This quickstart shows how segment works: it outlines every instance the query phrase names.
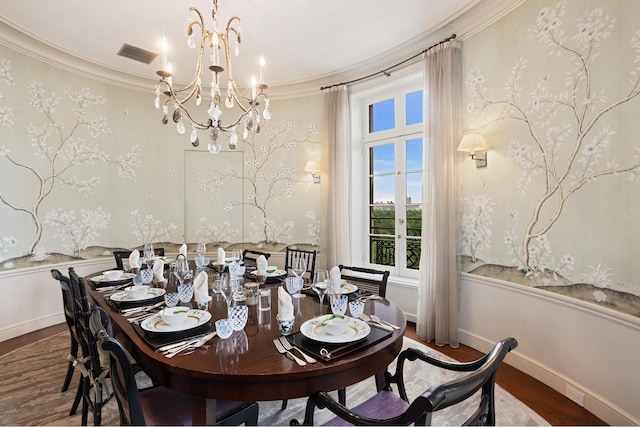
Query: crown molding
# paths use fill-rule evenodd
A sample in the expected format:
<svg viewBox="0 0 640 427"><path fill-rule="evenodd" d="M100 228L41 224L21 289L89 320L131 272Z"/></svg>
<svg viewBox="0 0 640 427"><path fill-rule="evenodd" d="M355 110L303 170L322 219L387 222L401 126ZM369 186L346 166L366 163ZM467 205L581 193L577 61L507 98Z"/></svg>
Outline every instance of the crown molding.
<svg viewBox="0 0 640 427"><path fill-rule="evenodd" d="M291 82L269 87L269 95L273 100L317 95L321 93L320 87L351 81L390 67L453 34L457 34L457 40L464 40L503 17L525 2L527 0L477 0L459 13L444 20L432 28L425 30L422 35L390 51L385 51L374 57L333 74L315 77L305 81ZM130 89L149 93L153 93L157 80L154 76L136 75L106 66L76 55L35 37L0 17L0 43L33 58L61 69L99 81Z"/></svg>

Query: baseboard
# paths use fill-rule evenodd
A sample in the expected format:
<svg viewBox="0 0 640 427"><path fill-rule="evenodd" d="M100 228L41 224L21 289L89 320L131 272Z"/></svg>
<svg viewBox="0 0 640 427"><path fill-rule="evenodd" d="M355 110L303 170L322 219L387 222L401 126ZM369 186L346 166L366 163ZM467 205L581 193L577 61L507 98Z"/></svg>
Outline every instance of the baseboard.
<svg viewBox="0 0 640 427"><path fill-rule="evenodd" d="M572 380L552 370L521 354L515 349L505 358L505 363L540 381L566 397L567 386L577 390L584 395L584 408L610 425L640 425L640 421L607 400ZM467 331L459 330L459 339L460 343L487 354L495 344Z"/></svg>
<svg viewBox="0 0 640 427"><path fill-rule="evenodd" d="M63 313L57 314L20 323L21 324L15 324L0 330L0 343L9 339L21 336L28 333L48 327L60 324L66 322Z"/></svg>

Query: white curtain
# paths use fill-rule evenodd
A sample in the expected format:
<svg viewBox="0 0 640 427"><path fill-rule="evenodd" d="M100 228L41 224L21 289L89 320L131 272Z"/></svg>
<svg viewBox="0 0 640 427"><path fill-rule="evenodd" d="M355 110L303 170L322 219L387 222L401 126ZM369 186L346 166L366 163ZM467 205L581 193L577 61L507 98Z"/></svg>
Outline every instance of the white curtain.
<svg viewBox="0 0 640 427"><path fill-rule="evenodd" d="M460 181L460 157L457 148L461 135L461 44L457 42L448 42L428 51L424 57L424 71L425 145L423 162L424 168L422 236L420 268L420 283L417 316L417 333L420 338L430 341L434 340L437 345L449 344L454 347L458 346L458 326L460 265L458 253L460 213L459 209Z"/></svg>
<svg viewBox="0 0 640 427"><path fill-rule="evenodd" d="M328 178L330 195L329 200L329 229L327 247L327 267L331 267L340 264L351 265L349 210L350 190L351 186L350 173L350 147L348 91L345 85L329 89L325 96L325 109L324 132L328 146L329 160L328 158L329 170Z"/></svg>

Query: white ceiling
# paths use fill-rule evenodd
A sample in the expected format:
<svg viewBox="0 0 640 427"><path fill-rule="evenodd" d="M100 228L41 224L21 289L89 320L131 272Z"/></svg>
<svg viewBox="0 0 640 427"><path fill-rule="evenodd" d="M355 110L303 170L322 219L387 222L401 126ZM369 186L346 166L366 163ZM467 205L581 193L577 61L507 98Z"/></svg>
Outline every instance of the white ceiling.
<svg viewBox="0 0 640 427"><path fill-rule="evenodd" d="M363 65L384 62L388 65L406 58L405 50L420 46L424 49L431 36L481 0L218 0L222 26L232 14L241 17L242 41L239 57L233 59L234 75L240 85L258 73L258 59L262 54L266 59L265 81L271 86L281 86L311 82L329 82L351 70L361 72ZM189 81L195 64L195 52L186 47L186 32L189 6L197 7L203 14L207 27L211 28L211 0L112 0L108 1L80 0L45 1L39 0L3 1L1 21L47 45L96 66L145 79L156 79L155 71L159 69L159 59L147 65L116 55L124 42L148 50L159 52L161 38L166 37L169 44L169 60L174 66L174 82Z"/></svg>

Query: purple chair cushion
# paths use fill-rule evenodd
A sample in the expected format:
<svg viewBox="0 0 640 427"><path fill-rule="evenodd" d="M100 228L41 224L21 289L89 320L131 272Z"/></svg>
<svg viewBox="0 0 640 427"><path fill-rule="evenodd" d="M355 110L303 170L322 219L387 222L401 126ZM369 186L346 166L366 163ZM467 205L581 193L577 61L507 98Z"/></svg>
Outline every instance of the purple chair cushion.
<svg viewBox="0 0 640 427"><path fill-rule="evenodd" d="M385 419L400 415L407 410L409 404L392 392L386 391L381 391L368 400L352 409L352 411L360 415L375 419ZM338 417L335 417L324 425L339 426L344 426L353 425Z"/></svg>
<svg viewBox="0 0 640 427"><path fill-rule="evenodd" d="M163 386L158 386L140 392L139 396L146 423L148 425L181 425L183 426L192 425L191 397L184 394L175 392ZM216 403L216 418L221 419L245 403L232 401L218 400Z"/></svg>

